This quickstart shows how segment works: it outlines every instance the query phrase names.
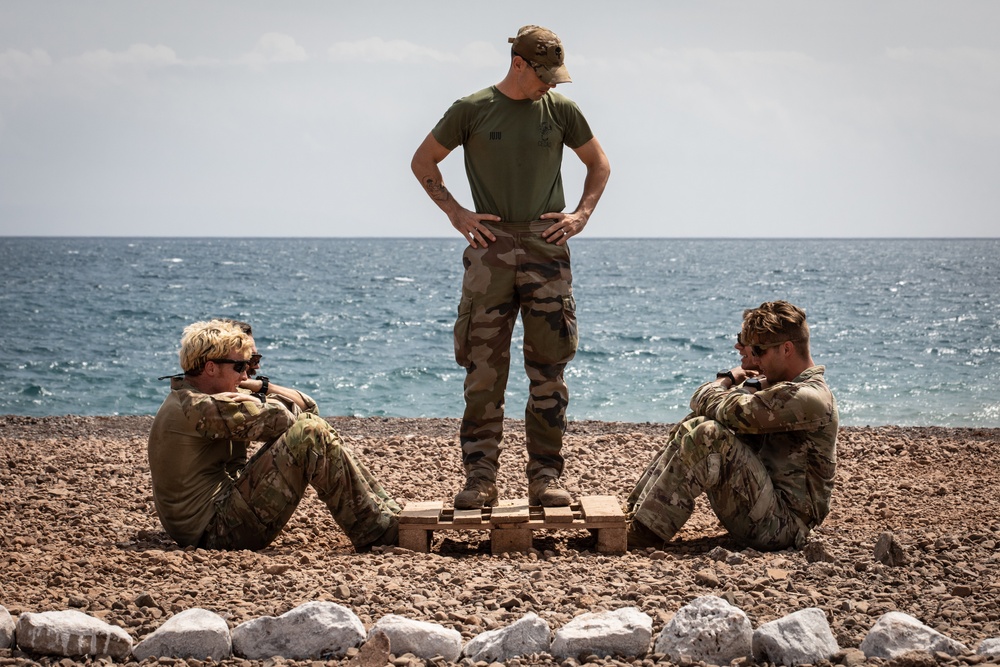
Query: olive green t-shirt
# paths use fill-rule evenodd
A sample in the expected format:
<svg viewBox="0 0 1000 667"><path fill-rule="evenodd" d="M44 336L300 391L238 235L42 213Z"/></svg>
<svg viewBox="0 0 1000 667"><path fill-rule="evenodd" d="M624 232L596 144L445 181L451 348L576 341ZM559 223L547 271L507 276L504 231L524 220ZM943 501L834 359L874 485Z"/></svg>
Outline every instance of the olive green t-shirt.
<svg viewBox="0 0 1000 667"><path fill-rule="evenodd" d="M436 140L450 151L462 144L465 155L465 164L476 212L494 214L506 222L525 222L538 220L543 213L563 211L565 204L561 173L563 144L575 150L592 139L593 133L577 105L561 94L549 90L539 101L513 100L502 94L495 85L454 102L431 132Z"/></svg>

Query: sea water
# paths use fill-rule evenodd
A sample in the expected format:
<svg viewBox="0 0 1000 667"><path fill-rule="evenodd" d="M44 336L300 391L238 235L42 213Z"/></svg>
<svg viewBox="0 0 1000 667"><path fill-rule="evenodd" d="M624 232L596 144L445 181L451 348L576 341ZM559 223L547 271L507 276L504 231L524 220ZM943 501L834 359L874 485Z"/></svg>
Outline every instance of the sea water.
<svg viewBox="0 0 1000 667"><path fill-rule="evenodd" d="M463 371L454 361L452 331L461 285L462 239L308 239L0 238L0 413L28 415L154 414L168 389L157 377L178 372L177 349L183 327L190 322L217 316L251 321L267 376L314 396L324 415L435 417L461 416ZM733 345L744 308L784 298L806 309L811 328L813 359L826 367L844 425L885 424L1000 427L1000 240L740 240L600 239L584 237L571 240L580 336L580 350L567 369L570 420L673 422L684 415L695 387L738 362ZM521 325L517 325L507 400L507 416L521 418L527 393L520 352Z"/></svg>

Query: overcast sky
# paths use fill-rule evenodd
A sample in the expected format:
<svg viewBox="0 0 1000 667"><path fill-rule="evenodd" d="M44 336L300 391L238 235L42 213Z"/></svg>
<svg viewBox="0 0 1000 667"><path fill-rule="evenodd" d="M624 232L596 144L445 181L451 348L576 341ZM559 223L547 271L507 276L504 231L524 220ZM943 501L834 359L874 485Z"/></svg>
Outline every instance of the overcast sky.
<svg viewBox="0 0 1000 667"><path fill-rule="evenodd" d="M994 237L1000 235L1000 3L993 0L677 1L430 2L194 0L0 0L0 235L175 236L448 236L456 233L409 172L411 154L453 100L500 81L509 63L507 38L526 22L548 26L561 36L574 83L558 87L580 105L611 160L612 180L585 233L597 237ZM458 148L443 164L446 183L465 205L472 206ZM564 175L571 207L579 196L582 177L575 154L567 150Z"/></svg>

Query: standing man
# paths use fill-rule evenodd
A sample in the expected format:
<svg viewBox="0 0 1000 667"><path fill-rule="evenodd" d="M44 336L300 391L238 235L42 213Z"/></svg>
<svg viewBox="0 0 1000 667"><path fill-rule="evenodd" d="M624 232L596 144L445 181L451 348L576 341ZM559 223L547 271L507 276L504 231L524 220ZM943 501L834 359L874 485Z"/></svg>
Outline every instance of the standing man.
<svg viewBox="0 0 1000 667"><path fill-rule="evenodd" d="M155 416L147 444L155 507L163 527L178 544L209 549L262 549L272 542L290 518L308 487L312 486L357 550L397 543L399 507L318 411L315 401L301 392L270 383L268 378L249 379L247 374L257 350L244 322L217 320L193 323L184 330L179 355L183 375L171 377L171 391ZM248 445L252 440L264 443L248 461Z"/></svg>
<svg viewBox="0 0 1000 667"><path fill-rule="evenodd" d="M602 195L611 170L604 152L576 104L552 89L570 81L561 41L551 30L529 24L508 40L512 45L509 70L501 82L455 102L418 148L410 166L428 194L468 242L463 259L465 272L455 331L456 360L467 370L464 393L466 405L460 435L467 484L453 502L457 510L496 505L498 494L496 486L513 327L520 310L524 332L524 359L530 393L525 413L529 504L548 506L569 506L571 496L557 484L564 464L561 452L569 393L562 373L575 354L578 341L568 239L582 232ZM445 187L438 164L462 144L475 212L462 207ZM561 174L563 144L572 149L586 167L582 198L574 210L566 214Z"/></svg>
<svg viewBox="0 0 1000 667"><path fill-rule="evenodd" d="M822 523L829 511L836 466L836 441L839 419L835 400L824 378L825 367L814 365L809 348L810 335L804 311L786 301L764 303L746 315L738 344L751 346L753 363L767 381L754 393L738 387L748 376L743 365L718 373L716 380L700 386L691 399L692 416L674 429L667 445L661 450L629 496L629 548L659 547L671 539L693 513L696 498L705 492L714 511L729 533L741 544L763 550L803 547L811 529Z"/></svg>

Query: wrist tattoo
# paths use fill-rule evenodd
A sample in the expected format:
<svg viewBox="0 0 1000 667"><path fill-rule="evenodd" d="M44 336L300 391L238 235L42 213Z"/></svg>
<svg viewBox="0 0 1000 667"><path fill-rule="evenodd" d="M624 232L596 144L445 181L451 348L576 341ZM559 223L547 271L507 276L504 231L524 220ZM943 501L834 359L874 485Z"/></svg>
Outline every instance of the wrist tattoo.
<svg viewBox="0 0 1000 667"><path fill-rule="evenodd" d="M451 197L450 193L444 185L443 183L437 181L433 178L429 177L424 179L423 183L426 191L431 198L436 201L443 202L448 201Z"/></svg>

